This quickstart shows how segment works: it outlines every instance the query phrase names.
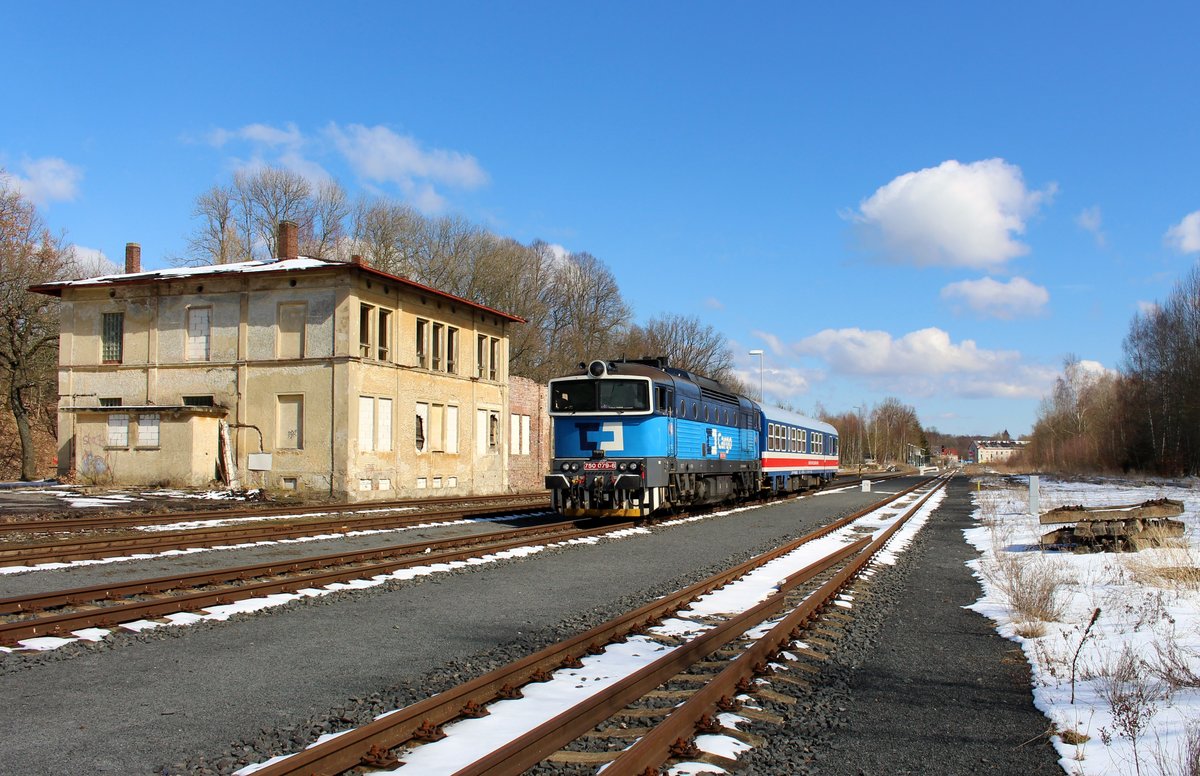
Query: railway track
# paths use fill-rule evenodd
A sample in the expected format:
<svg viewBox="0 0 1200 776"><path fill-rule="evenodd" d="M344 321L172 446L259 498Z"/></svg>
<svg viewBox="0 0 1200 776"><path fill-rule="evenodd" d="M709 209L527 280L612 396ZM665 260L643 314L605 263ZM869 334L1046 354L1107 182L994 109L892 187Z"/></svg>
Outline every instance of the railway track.
<svg viewBox="0 0 1200 776"><path fill-rule="evenodd" d="M174 550L328 535L373 530L391 530L425 524L451 522L479 516L497 517L542 514L549 508L548 500L512 499L506 508L494 499L486 506L427 511L414 514L373 506L365 509L360 505L354 513L344 512L331 517L321 517L322 513L313 513L298 521L281 523L224 525L173 531L158 531L129 535L72 538L38 543L10 543L0 546L0 566L20 566L35 567L40 564L122 557L142 553L158 553ZM208 520L228 519L210 514Z"/></svg>
<svg viewBox="0 0 1200 776"><path fill-rule="evenodd" d="M421 773L518 774L542 762L541 770L557 763L568 770L607 763L605 774L650 774L669 761L698 757L694 739L698 731L730 733L720 714L738 709L754 693L775 692L761 684L776 666L790 668L785 685L803 686L803 679L792 678L821 661L822 634L837 633L840 615L828 606L865 569L868 563L946 481L926 481L781 547L561 643L426 700L382 716L371 723L254 770L259 776L294 774L339 774L359 768L389 771L407 762ZM539 684L587 684L584 657L621 651L631 645L637 654L660 655L536 724L488 745L485 753L450 766L456 756L437 753L489 735L466 721L461 732L447 737L446 723L483 718L495 702L555 693L538 691ZM728 587L741 584L762 569L773 586L781 564L795 564L804 559L768 597L731 614L705 604ZM903 515L888 506L901 498L913 502Z"/></svg>
<svg viewBox="0 0 1200 776"><path fill-rule="evenodd" d="M515 504L549 504L549 496L545 492L467 497L443 497L343 504L241 507L183 511L155 514L124 514L81 517L69 514L57 519L0 521L0 534L13 534L66 533L128 529L146 526L182 523L266 519L282 517L313 517L385 511L425 511L446 505L503 506Z"/></svg>
<svg viewBox="0 0 1200 776"><path fill-rule="evenodd" d="M31 638L68 633L91 627L109 627L138 620L154 618L283 593L295 593L354 580L369 579L412 567L451 563L530 546L534 542L562 542L602 535L633 527L632 523L598 525L593 521L565 521L524 528L410 543L355 552L341 552L308 558L302 558L92 586L0 599L0 645L12 646Z"/></svg>

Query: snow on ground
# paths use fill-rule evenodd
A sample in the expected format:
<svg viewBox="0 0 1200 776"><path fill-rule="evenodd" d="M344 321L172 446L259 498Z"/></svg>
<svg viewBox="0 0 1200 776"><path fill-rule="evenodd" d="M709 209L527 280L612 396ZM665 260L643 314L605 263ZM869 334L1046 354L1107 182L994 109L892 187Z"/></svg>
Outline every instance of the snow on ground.
<svg viewBox="0 0 1200 776"><path fill-rule="evenodd" d="M1173 776L1200 773L1200 492L1180 486L1069 482L1043 479L1040 484L1040 512L1064 505L1107 506L1138 503L1163 497L1183 501L1186 532L1180 546L1129 553L1074 554L1039 550L1038 537L1060 526L1042 525L1029 512L1027 480L1008 481L986 478L976 481L975 514L978 526L965 532L966 537L984 556L970 564L983 584L984 596L971 608L994 620L1000 634L1020 644L1032 667L1035 705L1047 715L1057 734L1052 738L1064 770L1073 776L1128 774Z"/></svg>
<svg viewBox="0 0 1200 776"><path fill-rule="evenodd" d="M445 738L403 754L404 768L380 773L451 774L520 735L536 727L676 649L638 635L623 643L609 645L601 655L582 657L583 668L557 670L550 681L522 687L523 699L499 701L488 706L488 717L463 720L444 726ZM696 601L648 633L690 638L711 628L703 618L741 613L775 593L780 581L864 535L847 528L808 543ZM942 489L925 503L876 557L888 562L909 543L945 497ZM911 493L860 520L855 526L871 528L877 537L920 498ZM703 751L730 758L749 747L731 736L707 735L698 737L696 744ZM669 771L675 775L724 772L710 764L680 763ZM242 768L234 776L247 776L285 756ZM753 628L748 635L756 639L769 631L773 621ZM741 700L753 709L753 698L744 695ZM852 606L849 596L843 596L838 604Z"/></svg>

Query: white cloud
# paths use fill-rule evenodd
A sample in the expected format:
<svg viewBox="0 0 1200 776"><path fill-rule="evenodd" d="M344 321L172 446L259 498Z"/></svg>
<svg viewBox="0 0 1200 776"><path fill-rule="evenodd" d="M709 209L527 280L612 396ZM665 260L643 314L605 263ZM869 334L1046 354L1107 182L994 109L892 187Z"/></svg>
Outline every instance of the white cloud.
<svg viewBox="0 0 1200 776"><path fill-rule="evenodd" d="M23 174L9 172L6 176L9 183L25 198L37 206L45 206L56 201L72 201L78 196L80 183L83 176L82 169L57 157L43 157L36 159L25 158L16 165Z"/></svg>
<svg viewBox="0 0 1200 776"><path fill-rule="evenodd" d="M1030 191L1025 187L1020 168L999 158L964 164L951 159L938 166L904 174L889 182L860 204L859 211L849 217L860 226L868 240L891 260L925 266L946 266L991 269L1028 252L1028 247L1014 238L1024 233L1026 221L1055 191L1053 184L1043 191Z"/></svg>
<svg viewBox="0 0 1200 776"><path fill-rule="evenodd" d="M1181 253L1200 252L1200 209L1187 215L1177 224L1169 228L1164 238L1168 245Z"/></svg>
<svg viewBox="0 0 1200 776"><path fill-rule="evenodd" d="M709 309L716 310L723 310L725 307L723 303L718 299L714 297L709 297L704 300L704 306Z"/></svg>
<svg viewBox="0 0 1200 776"><path fill-rule="evenodd" d="M1008 319L1039 314L1049 301L1049 292L1043 287L1035 284L1022 277L1015 277L1004 283L988 277L977 280L955 282L944 287L941 292L941 298L951 301L959 301L981 316Z"/></svg>
<svg viewBox="0 0 1200 776"><path fill-rule="evenodd" d="M884 331L866 331L858 328L828 329L800 341L794 348L798 354L822 357L837 371L846 374L884 376L991 372L1017 362L1020 355L1014 351L989 351L978 348L973 340L964 340L958 344L951 342L948 332L932 327L908 333L899 339Z"/></svg>
<svg viewBox="0 0 1200 776"><path fill-rule="evenodd" d="M292 170L316 184L332 177L322 163L331 155L341 155L355 174L374 187L396 186L407 202L427 214L446 210L447 201L440 189L444 187L468 190L485 185L489 177L473 156L448 149L425 149L414 137L397 133L386 127L330 123L319 133L307 135L293 122L280 126L256 123L233 129L218 128L207 134L207 142L217 148L249 151L247 155L234 157L230 161L235 170L251 170L269 164Z"/></svg>
<svg viewBox="0 0 1200 776"><path fill-rule="evenodd" d="M343 128L331 123L325 131L357 174L374 183L397 185L414 199L417 206L423 209L439 209L443 203L433 184L473 190L487 183L489 177L472 155L444 149L424 149L414 137L398 134L383 126L368 127L354 123Z"/></svg>
<svg viewBox="0 0 1200 776"><path fill-rule="evenodd" d="M770 351L777 355L782 355L787 351L787 347L779 337L771 333L759 330L752 331L753 336L757 337L765 341Z"/></svg>
<svg viewBox="0 0 1200 776"><path fill-rule="evenodd" d="M70 244L69 249L71 255L69 259L71 275L77 278L95 277L123 272L123 267L110 260L102 250L78 245Z"/></svg>
<svg viewBox="0 0 1200 776"><path fill-rule="evenodd" d="M1139 300L1137 303L1138 312L1143 316L1148 316L1157 313L1162 309L1157 301L1151 301Z"/></svg>
<svg viewBox="0 0 1200 776"><path fill-rule="evenodd" d="M1085 209L1076 217L1076 223L1083 229L1091 233L1094 237L1098 246L1105 247L1107 239L1103 229L1103 221L1100 206L1096 205Z"/></svg>

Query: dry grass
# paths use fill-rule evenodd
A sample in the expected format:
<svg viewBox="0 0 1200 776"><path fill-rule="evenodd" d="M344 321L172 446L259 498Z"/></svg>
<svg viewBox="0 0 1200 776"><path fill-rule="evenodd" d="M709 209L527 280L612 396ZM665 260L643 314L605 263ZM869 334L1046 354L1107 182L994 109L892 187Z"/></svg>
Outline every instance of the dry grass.
<svg viewBox="0 0 1200 776"><path fill-rule="evenodd" d="M1200 559L1193 548L1189 547L1181 540L1172 540L1172 545L1159 547L1152 553L1131 554L1123 558L1123 563L1133 580L1140 584L1153 586L1171 590L1200 590Z"/></svg>
<svg viewBox="0 0 1200 776"><path fill-rule="evenodd" d="M1065 605L1060 596L1062 589L1073 581L1063 566L1046 556L1038 553L1022 553L999 550L991 558L985 559L981 565L982 573L995 588L1006 598L1014 615L1013 619L1019 623L1060 621L1064 615Z"/></svg>

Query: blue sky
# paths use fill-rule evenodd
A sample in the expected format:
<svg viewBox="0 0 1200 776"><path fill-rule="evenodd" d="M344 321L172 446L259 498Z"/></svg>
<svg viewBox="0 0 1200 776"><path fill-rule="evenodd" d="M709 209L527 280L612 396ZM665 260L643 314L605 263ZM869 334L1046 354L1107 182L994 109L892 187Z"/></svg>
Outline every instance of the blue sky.
<svg viewBox="0 0 1200 776"><path fill-rule="evenodd" d="M1200 254L1199 4L1193 3L860 3L837 8L798 3L66 3L6 4L8 74L0 132L0 166L72 243L120 262L125 242L141 242L144 267L160 267L184 249L196 196L247 164L269 163L339 180L352 194L387 195L434 214L457 214L524 242L539 239L598 256L612 269L640 321L665 312L698 316L729 337L748 383L758 383L760 347L767 398L840 412L893 396L916 408L924 424L951 433L1027 432L1066 355L1114 369L1132 315L1165 296Z"/></svg>

